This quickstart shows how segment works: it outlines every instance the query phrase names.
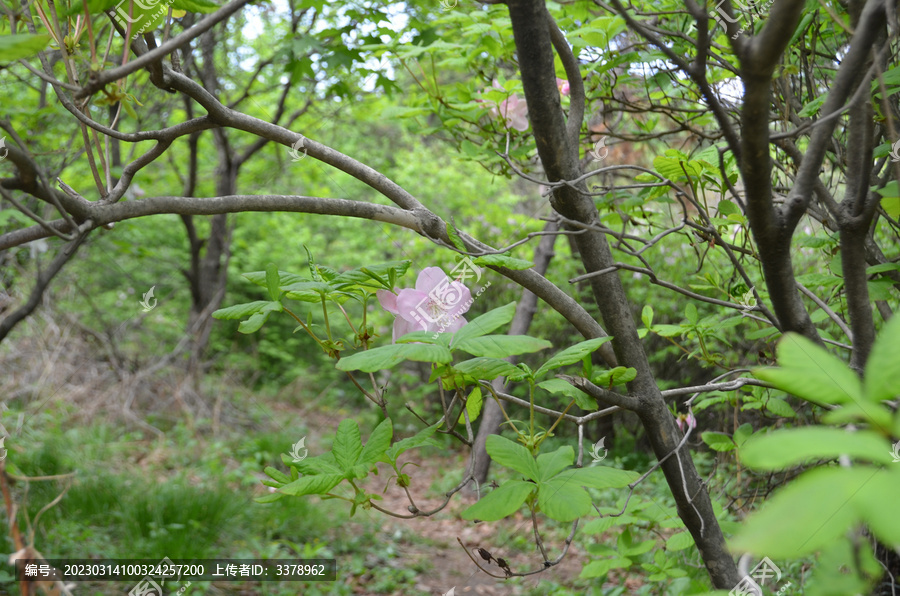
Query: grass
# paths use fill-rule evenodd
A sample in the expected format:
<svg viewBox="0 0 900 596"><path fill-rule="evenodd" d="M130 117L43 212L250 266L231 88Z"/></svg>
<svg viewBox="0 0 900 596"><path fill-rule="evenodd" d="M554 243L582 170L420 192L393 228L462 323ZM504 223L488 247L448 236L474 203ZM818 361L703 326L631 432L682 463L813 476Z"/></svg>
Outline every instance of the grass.
<svg viewBox="0 0 900 596"><path fill-rule="evenodd" d="M424 568L405 564L399 552L386 547L378 520L358 514L351 524L346 524L347 508L337 503L307 499L290 499L264 505L251 501L264 491L258 474L265 465L279 465L280 457L296 439L296 432L281 429L253 430L249 441L247 431L240 429L213 436L204 420L178 424L163 438L147 437L140 431L126 431L104 423L68 428L61 427L59 412L51 407L32 419L24 431L8 442L7 472L16 476L74 476L34 482L17 481L12 492L19 507L18 523L24 531L40 510L69 486L63 498L40 516L35 533L35 547L47 558L185 559L202 558L340 558L338 581L329 583L261 582L250 588L255 593L276 595L297 593L331 595L352 594L356 584L364 583L372 593L414 593L411 584ZM225 594L249 589L237 583L211 586L195 583L188 588L191 594ZM0 564L0 593L18 594L11 565ZM124 594L133 586L122 584L80 584L78 592L103 594L114 588ZM0 524L7 553L13 550L5 518ZM3 422L14 420L18 412L7 412Z"/></svg>

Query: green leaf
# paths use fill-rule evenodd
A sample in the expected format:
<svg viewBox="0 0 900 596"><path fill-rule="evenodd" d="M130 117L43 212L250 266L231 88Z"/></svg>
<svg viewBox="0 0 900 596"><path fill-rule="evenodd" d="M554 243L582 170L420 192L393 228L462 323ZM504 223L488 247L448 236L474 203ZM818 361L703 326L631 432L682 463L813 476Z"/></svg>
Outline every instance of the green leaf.
<svg viewBox="0 0 900 596"><path fill-rule="evenodd" d="M685 308L685 316L688 321L694 324L698 323L698 313L695 305L690 301Z"/></svg>
<svg viewBox="0 0 900 596"><path fill-rule="evenodd" d="M356 287L366 287L393 291L392 280L395 281L406 273L411 263L408 259L403 261L394 261L362 267L341 273L331 280L332 285L344 290Z"/></svg>
<svg viewBox="0 0 900 596"><path fill-rule="evenodd" d="M286 296L291 299L307 302L321 302L324 296L334 290L329 283L320 281L302 281L280 286L280 289L286 292Z"/></svg>
<svg viewBox="0 0 900 596"><path fill-rule="evenodd" d="M872 402L879 402L892 399L900 395L900 317L892 317L879 334L873 346L865 368L865 394L867 399Z"/></svg>
<svg viewBox="0 0 900 596"><path fill-rule="evenodd" d="M755 370L754 375L773 384L777 388L814 403L839 404L850 402L860 402L862 398L861 382L855 373L842 361L808 339L795 333L786 333L778 344L777 357L780 368L766 368Z"/></svg>
<svg viewBox="0 0 900 596"><path fill-rule="evenodd" d="M725 452L733 450L736 446L731 437L723 433L708 431L702 433L701 438L709 447L718 452Z"/></svg>
<svg viewBox="0 0 900 596"><path fill-rule="evenodd" d="M890 463L892 459L890 455L890 443L879 434L869 431L849 432L843 429L813 426L801 428L780 430L751 437L740 450L740 460L749 468L759 470L782 470L811 460L824 459L829 460L845 455L857 460L865 460L877 463Z"/></svg>
<svg viewBox="0 0 900 596"><path fill-rule="evenodd" d="M694 540L690 533L686 531L674 534L666 540L666 551L677 551L682 550L691 546L694 544Z"/></svg>
<svg viewBox="0 0 900 596"><path fill-rule="evenodd" d="M209 0L171 0L172 8L198 13L209 13L214 12L221 6Z"/></svg>
<svg viewBox="0 0 900 596"><path fill-rule="evenodd" d="M536 484L520 480L512 480L506 482L482 498L476 503L466 509L461 515L463 519L471 520L478 519L484 521L496 521L504 518L516 512L532 492L537 488Z"/></svg>
<svg viewBox="0 0 900 596"><path fill-rule="evenodd" d="M268 465L264 470L264 471L269 477L278 482L285 484L291 482L291 478L286 474L275 468Z"/></svg>
<svg viewBox="0 0 900 596"><path fill-rule="evenodd" d="M332 450L336 463L345 473L349 473L358 462L363 451L360 432L357 423L353 420L349 419L345 419L340 422L333 444Z"/></svg>
<svg viewBox="0 0 900 596"><path fill-rule="evenodd" d="M453 369L459 372L481 380L492 380L501 376L507 377L508 380L521 380L527 375L519 368L504 360L493 358L474 358L454 365Z"/></svg>
<svg viewBox="0 0 900 596"><path fill-rule="evenodd" d="M622 557L615 557L617 558L590 561L587 565L584 566L579 576L580 579L589 579L606 576L608 572L614 569L627 568L631 566L632 562L630 559Z"/></svg>
<svg viewBox="0 0 900 596"><path fill-rule="evenodd" d="M323 474L321 475L304 476L277 490L277 492L288 495L299 496L313 494L325 494L333 488L345 478L340 474Z"/></svg>
<svg viewBox="0 0 900 596"><path fill-rule="evenodd" d="M248 320L243 321L239 324L238 331L245 334L253 333L260 329L269 317L270 313L269 311L265 312L259 312L253 315Z"/></svg>
<svg viewBox="0 0 900 596"><path fill-rule="evenodd" d="M393 431L391 419L387 418L379 424L371 434L358 459L358 463L363 464L373 464L381 460L390 446L393 435Z"/></svg>
<svg viewBox="0 0 900 596"><path fill-rule="evenodd" d="M453 336L452 342L454 346L458 343L464 342L469 339L482 336L488 334L509 323L514 317L517 303L513 302L504 306L492 310L484 314L469 322L456 332Z"/></svg>
<svg viewBox="0 0 900 596"><path fill-rule="evenodd" d="M392 368L401 362L408 360L441 364L448 364L452 359L452 355L449 349L443 346L426 344L396 344L388 346L384 346L356 353L343 358L336 363L336 368L343 371L359 370L365 372L374 372L380 370Z"/></svg>
<svg viewBox="0 0 900 596"><path fill-rule="evenodd" d="M454 349L469 353L477 357L485 357L504 358L508 356L536 352L553 346L550 342L524 335L515 336L505 335L489 335L458 341L454 340L452 345Z"/></svg>
<svg viewBox="0 0 900 596"><path fill-rule="evenodd" d="M535 374L535 378L540 378L551 370L579 362L586 356L594 352L604 343L611 340L613 338L608 336L607 337L597 338L580 342L555 354L552 358L542 365Z"/></svg>
<svg viewBox="0 0 900 596"><path fill-rule="evenodd" d="M562 522L570 522L589 513L592 509L590 495L580 486L571 482L571 479L558 477L539 483L538 503L542 512L552 519Z"/></svg>
<svg viewBox="0 0 900 596"><path fill-rule="evenodd" d="M594 376L591 380L594 384L603 387L626 384L636 378L636 369L618 366L610 370L602 371Z"/></svg>
<svg viewBox="0 0 900 596"><path fill-rule="evenodd" d="M540 480L544 481L548 480L560 472L573 464L575 456L573 447L567 445L562 447L551 453L540 454L536 460Z"/></svg>
<svg viewBox="0 0 900 596"><path fill-rule="evenodd" d="M250 272L242 274L248 281L262 287L267 287L267 271L258 271L256 272ZM310 280L299 275L282 271L278 271L280 282L283 285L300 282L309 281Z"/></svg>
<svg viewBox="0 0 900 596"><path fill-rule="evenodd" d="M654 313L653 308L649 305L645 305L642 310L641 319L647 329L651 329Z"/></svg>
<svg viewBox="0 0 900 596"><path fill-rule="evenodd" d="M452 244L460 251L465 252L468 250L459 234L450 222L446 222L446 231L449 238Z"/></svg>
<svg viewBox="0 0 900 596"><path fill-rule="evenodd" d="M534 263L526 260L514 258L497 254L487 255L476 258L473 262L477 265L484 266L493 266L504 267L511 270L525 270L534 266Z"/></svg>
<svg viewBox="0 0 900 596"><path fill-rule="evenodd" d="M266 270L266 283L269 294L272 301L278 301L281 297L281 292L279 289L280 280L277 267L274 263L268 263Z"/></svg>
<svg viewBox="0 0 900 596"><path fill-rule="evenodd" d="M424 429L413 436L401 440L397 442L388 449L386 453L386 458L391 461L395 461L406 451L426 445L440 446L437 442L432 439L432 437L441 423L441 421Z"/></svg>
<svg viewBox="0 0 900 596"><path fill-rule="evenodd" d="M555 378L542 381L536 385L542 388L553 394L560 394L570 399L575 401L579 408L588 411L594 411L598 409L596 400L567 382L560 379Z"/></svg>
<svg viewBox="0 0 900 596"><path fill-rule="evenodd" d="M821 549L843 538L848 529L861 522L875 520L871 528L876 535L888 537L888 544L900 541L896 512L891 505L900 491L900 475L897 468L875 469L864 465L850 468L837 467L821 468L805 473L769 497L760 509L749 516L729 545L735 551L763 553L773 559L790 559L802 557ZM889 517L893 520L885 523L885 517Z"/></svg>
<svg viewBox="0 0 900 596"><path fill-rule="evenodd" d="M264 312L275 311L280 312L284 309L280 302L264 301L255 301L249 303L239 304L217 310L211 314L213 318L230 320L237 319L243 319L260 312Z"/></svg>
<svg viewBox="0 0 900 596"><path fill-rule="evenodd" d="M0 36L0 62L6 63L29 57L41 51L47 46L51 39L50 35L44 34L39 34L35 35L27 34L17 34L13 35L4 35Z"/></svg>
<svg viewBox="0 0 900 596"><path fill-rule="evenodd" d="M796 413L790 405L784 400L779 398L771 397L765 402L766 409L778 416L789 418L796 417Z"/></svg>
<svg viewBox="0 0 900 596"><path fill-rule="evenodd" d="M745 423L740 426L734 433L733 437L733 441L739 449L753 433L753 429L751 423Z"/></svg>
<svg viewBox="0 0 900 596"><path fill-rule="evenodd" d="M276 492L254 498L254 502L262 504L274 502L282 499L286 496L282 493Z"/></svg>
<svg viewBox="0 0 900 596"><path fill-rule="evenodd" d="M470 423L474 423L481 411L483 403L481 388L476 386L471 392L467 398L466 403L466 410ZM461 412L458 421L459 424L465 424L465 418Z"/></svg>
<svg viewBox="0 0 900 596"><path fill-rule="evenodd" d="M528 449L522 445L499 435L491 434L486 441L486 450L494 462L514 470L536 482L541 477L534 457Z"/></svg>

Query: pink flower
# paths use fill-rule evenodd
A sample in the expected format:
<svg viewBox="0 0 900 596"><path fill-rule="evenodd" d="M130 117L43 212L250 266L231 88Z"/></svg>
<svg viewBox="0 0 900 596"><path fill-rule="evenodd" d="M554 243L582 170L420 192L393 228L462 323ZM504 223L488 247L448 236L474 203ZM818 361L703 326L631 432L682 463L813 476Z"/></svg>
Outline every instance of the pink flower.
<svg viewBox="0 0 900 596"><path fill-rule="evenodd" d="M558 78L556 80L558 88L562 96L568 96L570 91L570 86L568 81L564 79Z"/></svg>
<svg viewBox="0 0 900 596"><path fill-rule="evenodd" d="M404 335L416 331L455 332L467 323L463 315L472 304L471 292L462 282L450 280L440 267L428 267L421 271L416 281L415 289L403 289L396 291L379 290L376 294L382 307L395 315L393 330L393 342Z"/></svg>
<svg viewBox="0 0 900 596"><path fill-rule="evenodd" d="M676 422L680 430L684 432L686 425L688 429L689 428L694 428L698 425L696 419L693 414L687 413L689 414L678 414L676 418Z"/></svg>
<svg viewBox="0 0 900 596"><path fill-rule="evenodd" d="M511 128L523 132L528 129L529 123L527 117L528 109L525 100L519 98L517 94L512 94L507 99L502 101L495 107L491 107L491 113L494 118L503 117L506 128ZM496 89L505 92L505 89L495 78L492 85Z"/></svg>

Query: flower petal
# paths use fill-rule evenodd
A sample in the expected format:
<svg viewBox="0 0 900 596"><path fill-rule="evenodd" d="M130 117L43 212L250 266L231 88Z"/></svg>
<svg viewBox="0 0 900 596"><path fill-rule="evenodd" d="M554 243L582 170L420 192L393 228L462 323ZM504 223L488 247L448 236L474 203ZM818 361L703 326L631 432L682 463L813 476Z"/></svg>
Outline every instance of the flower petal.
<svg viewBox="0 0 900 596"><path fill-rule="evenodd" d="M446 283L447 277L446 273L439 267L427 267L420 272L416 282L416 290L423 292L427 294L440 285Z"/></svg>
<svg viewBox="0 0 900 596"><path fill-rule="evenodd" d="M397 294L386 290L377 290L376 296L382 308L396 315L398 314L397 303Z"/></svg>

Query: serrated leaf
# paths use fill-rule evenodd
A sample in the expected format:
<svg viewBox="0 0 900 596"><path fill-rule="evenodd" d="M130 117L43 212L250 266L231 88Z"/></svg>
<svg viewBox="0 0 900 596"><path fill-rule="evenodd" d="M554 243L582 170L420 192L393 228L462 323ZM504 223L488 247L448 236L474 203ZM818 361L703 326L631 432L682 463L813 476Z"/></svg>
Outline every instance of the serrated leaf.
<svg viewBox="0 0 900 596"><path fill-rule="evenodd" d="M504 360L493 358L474 358L458 363L453 366L454 370L481 380L492 380L501 376L507 377L508 380L520 380L527 375L519 368Z"/></svg>
<svg viewBox="0 0 900 596"><path fill-rule="evenodd" d="M580 342L557 353L539 368L534 376L539 379L549 371L581 361L584 357L594 352L604 343L611 340L613 337L608 337L596 338Z"/></svg>
<svg viewBox="0 0 900 596"><path fill-rule="evenodd" d="M279 488L277 492L287 495L291 495L298 497L305 495L322 495L326 493L336 486L345 478L340 474L319 474L314 476L303 476L294 481Z"/></svg>
<svg viewBox="0 0 900 596"><path fill-rule="evenodd" d="M285 497L286 495L281 493L275 492L262 496L254 498L254 502L262 504L274 502L279 500Z"/></svg>
<svg viewBox="0 0 900 596"><path fill-rule="evenodd" d="M532 492L538 487L535 483L519 480L511 480L504 483L498 488L489 493L464 511L461 515L463 519L471 520L478 519L484 521L496 521L504 518L516 512Z"/></svg>
<svg viewBox="0 0 900 596"><path fill-rule="evenodd" d="M377 426L370 436L360 455L358 462L361 464L373 464L381 460L390 446L393 435L393 431L391 419L387 418Z"/></svg>
<svg viewBox="0 0 900 596"><path fill-rule="evenodd" d="M344 419L339 424L332 448L332 452L338 466L345 472L350 472L358 462L363 449L360 432L357 424L354 420Z"/></svg>

